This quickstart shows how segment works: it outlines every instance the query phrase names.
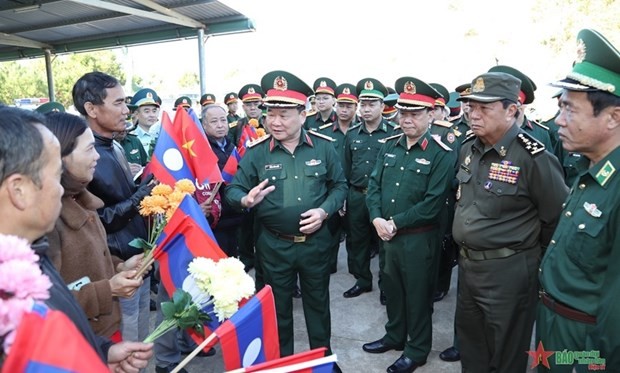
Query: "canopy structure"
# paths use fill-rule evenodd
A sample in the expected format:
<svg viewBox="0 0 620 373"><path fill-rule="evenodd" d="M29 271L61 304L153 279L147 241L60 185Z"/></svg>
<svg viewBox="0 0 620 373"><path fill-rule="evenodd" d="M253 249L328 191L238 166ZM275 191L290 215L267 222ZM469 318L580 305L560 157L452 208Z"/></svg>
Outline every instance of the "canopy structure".
<svg viewBox="0 0 620 373"><path fill-rule="evenodd" d="M50 95L53 100L53 85L50 68L50 56L56 54L87 51L160 42L186 38L198 37L201 90L204 91L204 54L202 48L204 37L255 31L254 24L249 18L219 1L209 0L2 0L0 4L0 61L5 61L25 58L46 57Z"/></svg>

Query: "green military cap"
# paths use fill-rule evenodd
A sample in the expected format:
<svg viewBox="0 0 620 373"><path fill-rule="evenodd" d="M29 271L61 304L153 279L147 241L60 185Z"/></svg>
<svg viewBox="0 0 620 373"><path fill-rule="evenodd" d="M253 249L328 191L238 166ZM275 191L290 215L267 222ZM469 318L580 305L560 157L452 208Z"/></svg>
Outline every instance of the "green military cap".
<svg viewBox="0 0 620 373"><path fill-rule="evenodd" d="M51 112L65 112L65 109L63 105L58 102L53 101L49 101L49 102L43 104L39 106L34 110L39 113L43 114Z"/></svg>
<svg viewBox="0 0 620 373"><path fill-rule="evenodd" d="M276 70L268 73L263 76L261 80L261 88L266 93L263 101L265 106L270 107L288 107L305 106L308 97L313 94L313 90L304 82L299 78L293 74L282 70Z"/></svg>
<svg viewBox="0 0 620 373"><path fill-rule="evenodd" d="M308 101L312 104L315 103L316 99L315 95L312 95L308 97Z"/></svg>
<svg viewBox="0 0 620 373"><path fill-rule="evenodd" d="M355 86L349 83L344 83L337 86L335 90L335 94L337 102L343 102L358 103L357 91Z"/></svg>
<svg viewBox="0 0 620 373"><path fill-rule="evenodd" d="M159 107L160 105L157 100L158 96L156 92L152 89L148 88L143 88L136 92L132 98L130 103L128 107L133 110L141 106L145 106L150 105Z"/></svg>
<svg viewBox="0 0 620 373"><path fill-rule="evenodd" d="M382 113L383 117L389 120L394 118L398 111L395 106L398 99L398 93L391 87L386 87L388 93L384 99L384 107Z"/></svg>
<svg viewBox="0 0 620 373"><path fill-rule="evenodd" d="M449 95L449 100L446 105L447 107L451 109L454 108L460 108L460 102L456 100L460 97L460 93L456 92L450 92Z"/></svg>
<svg viewBox="0 0 620 373"><path fill-rule="evenodd" d="M205 106L210 104L214 104L216 103L216 99L215 95L210 93L205 93L207 94L203 94L200 99L200 104L201 106ZM191 105L191 100L190 102L190 107Z"/></svg>
<svg viewBox="0 0 620 373"><path fill-rule="evenodd" d="M325 94L329 94L335 97L335 91L337 87L337 85L332 79L324 77L323 77L316 79L313 85L315 95L316 94L323 93Z"/></svg>
<svg viewBox="0 0 620 373"><path fill-rule="evenodd" d="M499 72L488 72L475 77L471 84L471 93L460 97L456 100L465 101L493 102L507 99L516 103L518 102L521 83L519 79L510 74Z"/></svg>
<svg viewBox="0 0 620 373"><path fill-rule="evenodd" d="M238 96L243 102L247 102L258 101L262 100L264 93L262 89L259 85L255 84L246 84L239 90Z"/></svg>
<svg viewBox="0 0 620 373"><path fill-rule="evenodd" d="M436 101L441 95L433 87L419 79L405 76L398 79L395 83L395 88L399 96L396 106L399 110L407 111L411 111L434 107Z"/></svg>
<svg viewBox="0 0 620 373"><path fill-rule="evenodd" d="M529 104L533 102L535 97L534 94L536 87L532 80L526 75L520 71L515 68L509 66L503 65L494 66L487 71L492 72L500 72L507 73L521 80L521 86L519 96L519 103L524 104Z"/></svg>
<svg viewBox="0 0 620 373"><path fill-rule="evenodd" d="M583 29L578 33L577 40L577 55L571 72L567 74L566 79L553 83L553 86L575 91L594 91L598 90L608 92L616 96L620 96L620 53L605 37L595 30L587 29Z"/></svg>
<svg viewBox="0 0 620 373"><path fill-rule="evenodd" d="M456 87L454 90L460 94L460 96L464 96L470 94L471 92L471 83L465 83Z"/></svg>
<svg viewBox="0 0 620 373"><path fill-rule="evenodd" d="M429 85L435 89L436 91L440 93L441 97L438 98L435 103L437 105L445 107L449 99L449 92L446 87L438 83L430 83Z"/></svg>
<svg viewBox="0 0 620 373"><path fill-rule="evenodd" d="M175 100L173 110L177 110L175 109L180 105L184 107L185 108L189 108L192 106L192 102L190 98L186 96L181 96Z"/></svg>
<svg viewBox="0 0 620 373"><path fill-rule="evenodd" d="M366 78L359 81L356 86L357 91L359 100L383 100L388 94L386 87L379 81L373 78Z"/></svg>
<svg viewBox="0 0 620 373"><path fill-rule="evenodd" d="M234 102L238 101L238 96L237 94L233 92L226 93L224 103L227 105Z"/></svg>

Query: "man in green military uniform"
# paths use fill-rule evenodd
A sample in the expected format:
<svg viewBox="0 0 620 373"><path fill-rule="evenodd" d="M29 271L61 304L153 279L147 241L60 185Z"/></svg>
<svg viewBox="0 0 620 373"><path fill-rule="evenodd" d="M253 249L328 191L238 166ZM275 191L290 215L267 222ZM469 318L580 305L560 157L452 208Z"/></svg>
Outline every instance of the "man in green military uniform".
<svg viewBox="0 0 620 373"><path fill-rule="evenodd" d="M147 154L152 154L154 145L159 133L161 127L159 123L159 116L160 106L157 100L158 96L154 90L149 88L143 88L136 92L132 98L128 107L133 111L132 116L134 120L135 129L131 132L140 140L144 149Z"/></svg>
<svg viewBox="0 0 620 373"><path fill-rule="evenodd" d="M345 175L349 184L349 190L346 206L346 217L351 236L351 245L347 247L349 272L356 278L356 283L342 295L346 298L352 298L372 290L372 274L370 270L370 252L373 240L377 240L376 234L370 221L366 204L366 197L369 178L376 162L378 153L382 145L380 140L393 135L395 131L394 126L382 117L383 103L387 90L383 84L374 78L366 78L359 81L356 86L360 103L360 112L363 119L362 123L350 129L345 139L344 154L344 167Z"/></svg>
<svg viewBox="0 0 620 373"><path fill-rule="evenodd" d="M572 70L564 80L553 84L564 89L559 100L560 113L556 120L564 149L582 154L580 163L581 169L561 212L559 223L540 265L539 277L542 290L537 319L537 345L556 353L548 361L553 372L583 372L595 370L620 372L620 302L618 298L620 291L620 162L620 52L598 32L584 28L577 35L577 55ZM581 351L599 359L588 361L574 361L566 357L566 350L576 356ZM540 373L549 371L539 366Z"/></svg>
<svg viewBox="0 0 620 373"><path fill-rule="evenodd" d="M261 106L264 93L259 85L255 84L246 84L239 91L238 96L242 102L242 107L245 113L245 117L233 122L229 123L230 130L229 135L235 146L239 146L239 141L243 133L243 129L247 124L248 126L251 119L258 121L258 128L264 128L264 118L260 106Z"/></svg>
<svg viewBox="0 0 620 373"><path fill-rule="evenodd" d="M413 77L403 77L396 81L395 86L399 96L397 107L400 112L399 123L403 134L387 138L379 153L379 158L369 180L367 200L370 218L378 235L383 242L385 261L383 281L387 299L386 309L388 317L383 338L363 345L364 351L372 353L381 353L393 349L404 350L402 356L386 369L388 373L410 373L425 364L432 345L432 324L433 298L439 259L440 227L440 213L445 207L446 195L450 188L454 175L455 156L450 148L429 132L428 124L432 119L435 100L440 95L431 86Z"/></svg>
<svg viewBox="0 0 620 373"><path fill-rule="evenodd" d="M315 99L317 110L314 114L307 116L304 126L305 129L316 130L321 126L329 123L333 123L337 118L336 112L334 109L336 84L333 80L326 77L322 77L315 80L314 85Z"/></svg>
<svg viewBox="0 0 620 373"><path fill-rule="evenodd" d="M342 164L344 161L344 146L346 133L354 124L358 101L356 87L350 83L345 83L338 86L335 91L336 99L336 107L337 119L332 123L325 124L319 127L317 131L333 139L332 143L337 151ZM334 240L330 267L333 274L337 271L337 259L340 242L340 238L345 220L343 216L341 216L341 212L330 217L329 225L332 230ZM347 245L350 244L350 234L347 237Z"/></svg>
<svg viewBox="0 0 620 373"><path fill-rule="evenodd" d="M227 119L228 123L234 122L242 118L237 114L238 106L238 96L235 92L230 92L226 94L224 102L228 109L227 115Z"/></svg>
<svg viewBox="0 0 620 373"><path fill-rule="evenodd" d="M456 324L463 372L482 372L523 373L526 369L528 356L523 352L529 350L537 300L536 271L543 248L548 244L556 224L567 189L564 183L561 167L556 157L545 150L544 146L521 129L516 123L521 82L512 75L498 72L480 74L472 82L471 93L459 99L469 101L469 120L474 135L462 144L459 160L457 200L452 234L460 249Z"/></svg>
<svg viewBox="0 0 620 373"><path fill-rule="evenodd" d="M241 161L233 182L226 189L226 199L234 206L254 209L257 225L256 252L263 268L265 283L272 286L275 299L281 355L285 356L293 354L293 313L292 298L295 281L299 277L310 348L326 347L331 354L330 342L331 334L329 291L329 245L331 233L324 222L330 215L337 214L344 202L347 186L338 156L331 142L317 135L306 132L303 128L306 98L313 92L305 83L292 74L282 71L272 71L262 78L261 85L266 94L264 103L268 110L266 120L272 134L254 143Z"/></svg>

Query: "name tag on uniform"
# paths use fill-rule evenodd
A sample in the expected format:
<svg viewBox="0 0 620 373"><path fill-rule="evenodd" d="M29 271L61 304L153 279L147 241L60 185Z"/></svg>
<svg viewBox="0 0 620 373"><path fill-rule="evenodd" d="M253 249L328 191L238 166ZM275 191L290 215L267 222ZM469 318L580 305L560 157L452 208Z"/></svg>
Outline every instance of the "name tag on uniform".
<svg viewBox="0 0 620 373"><path fill-rule="evenodd" d="M309 161L307 161L304 163L308 166L316 166L321 164L323 162L320 160L313 159Z"/></svg>
<svg viewBox="0 0 620 373"><path fill-rule="evenodd" d="M387 153L386 152L385 157L391 158L395 158L396 157L395 154Z"/></svg>
<svg viewBox="0 0 620 373"><path fill-rule="evenodd" d="M360 140L353 140L353 143L358 144L362 143L362 141Z"/></svg>
<svg viewBox="0 0 620 373"><path fill-rule="evenodd" d="M420 164L425 165L429 165L431 162L430 161L423 158L416 158L415 161Z"/></svg>
<svg viewBox="0 0 620 373"><path fill-rule="evenodd" d="M137 149L133 149L130 151L130 155L131 153L132 155L138 153L139 150Z"/></svg>
<svg viewBox="0 0 620 373"><path fill-rule="evenodd" d="M273 170L281 170L283 168L282 165L283 164L267 164L264 167L266 168L264 169L268 171Z"/></svg>

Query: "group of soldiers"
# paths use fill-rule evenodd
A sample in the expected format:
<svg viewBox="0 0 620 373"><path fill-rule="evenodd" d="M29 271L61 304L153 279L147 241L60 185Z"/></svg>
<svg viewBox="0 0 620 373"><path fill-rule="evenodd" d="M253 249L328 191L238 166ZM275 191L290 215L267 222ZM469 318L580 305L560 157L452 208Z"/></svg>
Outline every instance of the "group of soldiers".
<svg viewBox="0 0 620 373"><path fill-rule="evenodd" d="M292 73L277 70L264 75L259 84L249 84L225 96L226 113L211 93L201 97L203 127L213 148L221 149L220 161L227 158L234 147L246 149L233 181L221 191L222 214L228 211L237 219L233 229L228 231L223 249L256 270L257 287L268 283L274 291L281 355L293 355L293 298L300 289L310 348L326 347L331 354L330 274L335 272L338 251L343 237L353 286L343 293L344 298L358 297L374 289L370 261L376 248L379 255L379 302L386 306L387 320L384 336L361 347L368 353L404 351L386 372L412 372L426 363L431 348L433 303L448 294L453 266L459 264L454 345L440 355L445 361L461 361L463 372L525 372L535 320L537 351L599 352L596 363L612 371L620 370L620 340L614 334L620 325L620 277L617 270L620 261L617 170L620 159L620 53L597 31L585 29L578 34L577 58L565 80L555 82L559 110L554 119L541 124L526 117L527 105L534 101L537 85L524 73L510 66L494 66L450 92L444 86L407 75L396 80L391 88L371 76L352 83L337 84L327 76L316 79L312 88ZM159 105L155 91L142 90L128 102L134 106L138 125L134 133L147 156L156 140L156 118L146 108ZM547 359L545 354L533 356L541 371L566 372L589 369L585 362ZM222 134L209 126L213 115L226 116L228 127ZM266 134L249 142L244 136L246 125L264 129ZM192 107L189 97L180 97L174 106ZM135 144L125 147L127 158L133 157ZM236 115L240 100L246 116ZM317 111L306 110L312 98Z"/></svg>

